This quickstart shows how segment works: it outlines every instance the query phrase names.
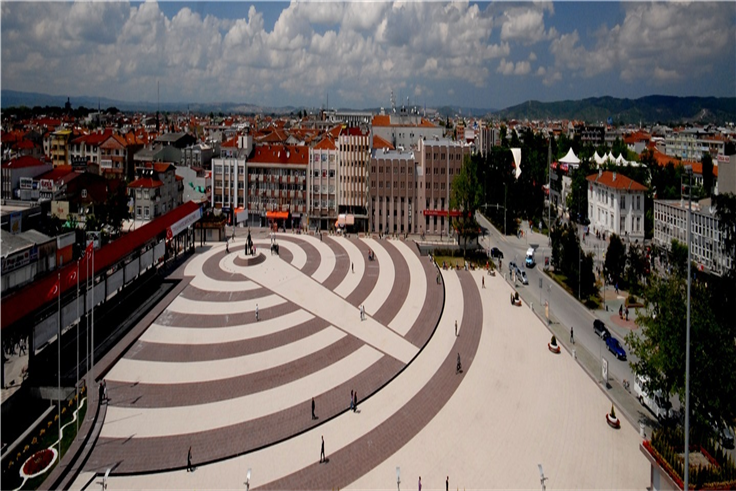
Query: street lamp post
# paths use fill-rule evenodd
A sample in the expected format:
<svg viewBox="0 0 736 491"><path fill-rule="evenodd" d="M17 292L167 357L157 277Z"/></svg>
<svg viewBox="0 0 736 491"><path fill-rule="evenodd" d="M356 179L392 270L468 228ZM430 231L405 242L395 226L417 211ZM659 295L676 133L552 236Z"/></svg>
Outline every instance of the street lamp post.
<svg viewBox="0 0 736 491"><path fill-rule="evenodd" d="M504 183L504 236L506 236L507 232L506 223L506 219L507 213L506 215L507 207L506 209L507 189L507 185L508 184Z"/></svg>
<svg viewBox="0 0 736 491"><path fill-rule="evenodd" d="M685 389L685 452L684 475L684 490L687 491L689 484L689 430L690 394L689 390L690 382L690 344L691 310L691 223L692 198L691 194L692 178L692 166L685 166L689 181L688 188L688 211L687 218L688 262L687 273L688 277L687 288L687 310L686 333L686 366Z"/></svg>

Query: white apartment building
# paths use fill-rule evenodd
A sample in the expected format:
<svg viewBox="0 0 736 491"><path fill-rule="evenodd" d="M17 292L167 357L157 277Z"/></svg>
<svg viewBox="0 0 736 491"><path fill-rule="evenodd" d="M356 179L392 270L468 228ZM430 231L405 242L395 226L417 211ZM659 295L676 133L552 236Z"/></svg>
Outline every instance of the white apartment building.
<svg viewBox="0 0 736 491"><path fill-rule="evenodd" d="M709 199L696 203L692 203L691 228L691 252L693 261L697 264L699 270L709 272L719 276L727 272L731 266L732 258L727 255L724 249L719 223ZM687 246L687 216L688 202L683 200L654 200L654 228L653 243L670 252L673 238Z"/></svg>
<svg viewBox="0 0 736 491"><path fill-rule="evenodd" d="M372 137L369 130L355 127L351 127L344 130L338 137L337 205L339 213L354 215L356 230L367 230L369 213L368 172L371 159L372 143Z"/></svg>
<svg viewBox="0 0 736 491"><path fill-rule="evenodd" d="M419 229L416 218L417 204L416 163L414 151L398 151L387 148L374 149L370 172L371 218L371 231L392 234L418 233Z"/></svg>
<svg viewBox="0 0 736 491"><path fill-rule="evenodd" d="M672 157L678 157L683 160L700 162L704 153L709 152L715 161L716 155L723 155L726 140L718 135L706 131L701 128L686 128L679 131L673 131L666 135L665 140L665 154Z"/></svg>
<svg viewBox="0 0 736 491"><path fill-rule="evenodd" d="M420 139L424 138L428 139L443 138L444 128L435 125L418 114L413 113L399 112L401 113L380 114L373 117L372 126L372 130L374 134L379 136L393 145L394 148L402 147L407 150Z"/></svg>
<svg viewBox="0 0 736 491"><path fill-rule="evenodd" d="M246 159L242 157L223 157L221 158L213 158L211 162L212 176L211 207L216 208L221 208L228 217L229 222L234 225L245 221L248 217L247 208Z"/></svg>
<svg viewBox="0 0 736 491"><path fill-rule="evenodd" d="M337 218L338 151L334 141L329 137L325 137L316 145L309 150L309 166L307 174L307 208L310 227L316 227L321 230L328 230Z"/></svg>
<svg viewBox="0 0 736 491"><path fill-rule="evenodd" d="M622 239L631 241L644 240L645 194L647 187L623 175L614 172L602 170L587 177L589 182L588 191L588 196L590 227L596 231L618 234Z"/></svg>

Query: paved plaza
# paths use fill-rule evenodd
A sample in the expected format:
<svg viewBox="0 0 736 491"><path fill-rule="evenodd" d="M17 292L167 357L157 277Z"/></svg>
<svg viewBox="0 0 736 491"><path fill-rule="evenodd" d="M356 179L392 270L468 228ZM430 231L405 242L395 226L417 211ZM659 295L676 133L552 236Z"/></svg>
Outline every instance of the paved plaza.
<svg viewBox="0 0 736 491"><path fill-rule="evenodd" d="M409 241L284 234L275 234L279 255L270 253L271 238L260 230L254 239L258 254L245 257L242 237L229 244L201 247L181 270L185 287L105 375L110 399L98 439L72 489L97 489L105 471L110 468L109 489L244 489L247 470L251 469L251 489L396 489L396 467L401 467L401 489L417 489L419 475L424 489L443 489L448 475L451 489L539 488L538 464L543 464L549 489L644 489L649 483L649 464L638 449L640 437L626 420L619 431L609 428L604 419L612 403L567 351L555 356L546 349L551 333L529 309L510 305L511 287L499 276L485 276L485 288L481 288L482 271L441 271L442 283L437 283L437 268ZM350 391L357 391L357 411L349 410ZM319 463L321 436L324 440L327 463ZM194 472L187 472L187 452L191 446ZM459 354L463 371L455 371Z"/></svg>

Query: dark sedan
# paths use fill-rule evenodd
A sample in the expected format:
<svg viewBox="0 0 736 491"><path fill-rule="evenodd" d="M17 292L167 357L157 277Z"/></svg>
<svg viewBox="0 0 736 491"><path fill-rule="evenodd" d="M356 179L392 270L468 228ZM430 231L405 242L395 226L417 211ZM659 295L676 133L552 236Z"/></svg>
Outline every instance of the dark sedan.
<svg viewBox="0 0 736 491"><path fill-rule="evenodd" d="M610 333L605 325L601 320L597 319L594 322L594 330L595 334L605 340L606 338L610 337Z"/></svg>
<svg viewBox="0 0 736 491"><path fill-rule="evenodd" d="M503 259L504 257L503 252L499 249L497 247L493 247L490 252L491 257L494 258L499 258Z"/></svg>
<svg viewBox="0 0 736 491"><path fill-rule="evenodd" d="M610 335L606 340L606 344L609 351L615 355L618 359L622 360L626 360L626 353L624 349L616 338Z"/></svg>

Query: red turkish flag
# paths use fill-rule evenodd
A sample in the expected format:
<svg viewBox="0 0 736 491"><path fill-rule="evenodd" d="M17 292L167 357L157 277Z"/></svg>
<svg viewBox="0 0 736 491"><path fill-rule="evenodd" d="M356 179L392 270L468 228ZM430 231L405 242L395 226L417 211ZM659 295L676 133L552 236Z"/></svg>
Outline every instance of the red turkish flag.
<svg viewBox="0 0 736 491"><path fill-rule="evenodd" d="M90 258L94 250L94 241L91 241L87 246L85 250L84 256L87 258Z"/></svg>
<svg viewBox="0 0 736 491"><path fill-rule="evenodd" d="M76 282L77 280L77 269L73 267L72 271L69 272L66 277L66 285L70 285Z"/></svg>
<svg viewBox="0 0 736 491"><path fill-rule="evenodd" d="M60 293L60 280L57 276L57 279L47 294L46 298L47 302L57 297Z"/></svg>

